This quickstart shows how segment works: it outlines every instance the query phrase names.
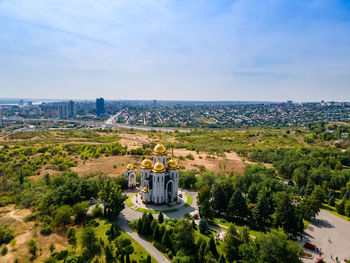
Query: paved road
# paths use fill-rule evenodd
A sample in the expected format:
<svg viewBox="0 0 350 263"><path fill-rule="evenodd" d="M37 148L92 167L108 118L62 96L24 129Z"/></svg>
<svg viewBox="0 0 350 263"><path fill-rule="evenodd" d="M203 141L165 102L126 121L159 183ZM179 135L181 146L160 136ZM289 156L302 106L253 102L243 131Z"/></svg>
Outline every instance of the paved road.
<svg viewBox="0 0 350 263"><path fill-rule="evenodd" d="M316 219L312 220L310 224L305 231L304 236L309 240L307 241L315 245L322 250L324 259L328 262L335 262L335 257L338 255L339 261L343 262L345 258L350 259L350 222L343 219L324 210L321 210ZM304 259L304 262L315 262L315 256L313 260ZM333 260L331 259L331 255L333 256ZM331 242L328 242L330 238Z"/></svg>
<svg viewBox="0 0 350 263"><path fill-rule="evenodd" d="M170 263L170 261L161 253L149 242L145 240L141 237L128 226L129 222L135 219L139 219L142 215L142 213L136 211L125 205L125 209L121 213L118 218L118 222L121 228L128 234L145 249L146 249L148 253L152 255L159 263ZM187 213L193 212L198 209L196 199L197 193L190 191L183 191L188 193L192 196L193 200L192 205L187 207L181 207L178 211L170 213L165 213L164 216L166 218L179 218L183 217ZM153 214L154 218L158 218L158 214ZM132 191L127 193L128 195L136 191Z"/></svg>

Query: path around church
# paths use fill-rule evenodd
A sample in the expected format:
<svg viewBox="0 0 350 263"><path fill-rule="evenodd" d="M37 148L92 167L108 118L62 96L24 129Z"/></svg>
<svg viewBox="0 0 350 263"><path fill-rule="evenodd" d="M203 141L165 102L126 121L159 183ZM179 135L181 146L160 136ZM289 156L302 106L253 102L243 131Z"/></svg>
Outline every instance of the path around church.
<svg viewBox="0 0 350 263"><path fill-rule="evenodd" d="M128 226L129 222L136 219L140 218L142 214L141 212L138 212L125 205L125 209L121 213L118 218L118 222L122 230L123 230L133 238L137 242L151 255L160 263L170 263L170 261L152 245L152 244L141 237ZM168 213L164 213L164 218L182 218L186 213L190 213L198 209L197 202L196 203L197 192L191 191L183 190L181 191L186 192L191 195L193 200L191 206L178 208L178 210L174 212ZM153 214L154 218L158 218L158 214ZM126 192L127 196L128 195L134 192Z"/></svg>

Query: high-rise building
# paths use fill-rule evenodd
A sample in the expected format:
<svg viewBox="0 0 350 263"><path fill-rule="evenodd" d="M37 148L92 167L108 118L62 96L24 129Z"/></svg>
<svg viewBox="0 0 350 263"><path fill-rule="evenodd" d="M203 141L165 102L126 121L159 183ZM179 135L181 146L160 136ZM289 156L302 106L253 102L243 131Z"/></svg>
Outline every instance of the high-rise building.
<svg viewBox="0 0 350 263"><path fill-rule="evenodd" d="M67 114L69 118L72 117L74 117L76 114L75 104L74 101L70 100L67 104L68 112L68 114Z"/></svg>
<svg viewBox="0 0 350 263"><path fill-rule="evenodd" d="M66 103L61 103L63 104L59 104L58 107L58 115L59 119L66 119L68 114L67 115L68 111L67 108L68 108Z"/></svg>
<svg viewBox="0 0 350 263"><path fill-rule="evenodd" d="M97 98L96 101L96 115L99 116L103 115L105 112L104 99L102 98Z"/></svg>

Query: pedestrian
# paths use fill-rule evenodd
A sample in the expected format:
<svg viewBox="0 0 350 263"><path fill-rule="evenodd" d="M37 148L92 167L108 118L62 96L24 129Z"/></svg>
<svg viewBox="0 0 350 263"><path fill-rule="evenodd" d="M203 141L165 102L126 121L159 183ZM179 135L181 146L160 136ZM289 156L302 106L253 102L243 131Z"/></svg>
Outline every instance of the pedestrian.
<svg viewBox="0 0 350 263"><path fill-rule="evenodd" d="M338 263L338 256L336 256L336 260Z"/></svg>

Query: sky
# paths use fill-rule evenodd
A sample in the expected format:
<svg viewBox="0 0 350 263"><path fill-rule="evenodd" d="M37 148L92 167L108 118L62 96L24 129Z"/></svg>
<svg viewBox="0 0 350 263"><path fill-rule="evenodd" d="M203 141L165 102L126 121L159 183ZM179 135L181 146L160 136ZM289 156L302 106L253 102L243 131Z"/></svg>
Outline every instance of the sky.
<svg viewBox="0 0 350 263"><path fill-rule="evenodd" d="M221 0L68 0L0 0L0 97L17 98L94 99L100 96L109 99L205 100L262 101L318 101L323 100L350 101L350 0Z"/></svg>

